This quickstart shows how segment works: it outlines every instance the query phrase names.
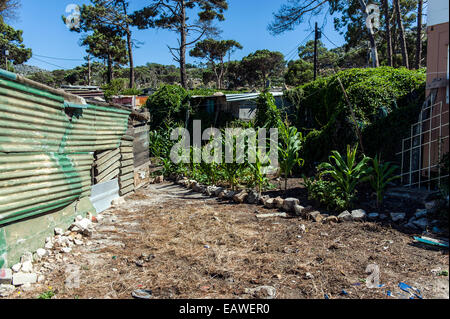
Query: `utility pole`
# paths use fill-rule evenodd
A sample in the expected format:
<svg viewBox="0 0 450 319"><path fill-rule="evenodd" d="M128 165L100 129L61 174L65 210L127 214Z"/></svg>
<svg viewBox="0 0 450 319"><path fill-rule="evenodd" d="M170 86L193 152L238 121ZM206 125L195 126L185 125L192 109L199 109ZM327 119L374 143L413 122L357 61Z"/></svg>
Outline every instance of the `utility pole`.
<svg viewBox="0 0 450 319"><path fill-rule="evenodd" d="M315 31L314 48L314 80L316 80L317 74L317 53L318 35L318 24L316 21L315 26Z"/></svg>

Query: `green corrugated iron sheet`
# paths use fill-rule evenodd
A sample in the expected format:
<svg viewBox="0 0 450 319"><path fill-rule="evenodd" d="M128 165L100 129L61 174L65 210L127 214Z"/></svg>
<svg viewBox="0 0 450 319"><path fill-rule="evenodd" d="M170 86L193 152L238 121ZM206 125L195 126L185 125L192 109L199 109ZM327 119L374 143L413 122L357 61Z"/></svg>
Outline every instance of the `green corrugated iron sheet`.
<svg viewBox="0 0 450 319"><path fill-rule="evenodd" d="M91 187L90 171L93 163L93 152L120 148L120 140L127 130L128 117L131 111L93 105L79 105L67 102L61 96L17 82L14 74L1 70L0 75L0 225L8 223L63 207L82 197L90 195ZM72 119L66 114L65 108L71 108Z"/></svg>

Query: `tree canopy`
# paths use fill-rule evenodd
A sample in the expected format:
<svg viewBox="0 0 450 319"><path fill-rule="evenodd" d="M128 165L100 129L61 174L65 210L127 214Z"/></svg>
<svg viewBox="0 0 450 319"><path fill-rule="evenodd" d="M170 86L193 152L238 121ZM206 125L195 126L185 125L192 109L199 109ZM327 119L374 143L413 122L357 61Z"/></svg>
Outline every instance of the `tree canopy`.
<svg viewBox="0 0 450 319"><path fill-rule="evenodd" d="M232 40L222 40L206 39L196 43L195 47L190 51L190 56L206 59L211 65L213 72L215 73L217 84L218 89L222 89L222 81L226 68L224 62L224 57L229 53L236 49L243 49L242 45L236 41Z"/></svg>

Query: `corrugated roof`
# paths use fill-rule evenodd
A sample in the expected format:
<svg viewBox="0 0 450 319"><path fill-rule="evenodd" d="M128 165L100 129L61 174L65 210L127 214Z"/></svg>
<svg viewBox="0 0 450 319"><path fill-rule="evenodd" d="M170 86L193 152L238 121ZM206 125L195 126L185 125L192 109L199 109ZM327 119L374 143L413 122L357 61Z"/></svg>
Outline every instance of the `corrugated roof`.
<svg viewBox="0 0 450 319"><path fill-rule="evenodd" d="M239 101L252 100L258 98L258 96L261 94L259 93L245 93L241 94L225 94L227 102L234 102ZM269 92L275 97L283 96L283 92Z"/></svg>

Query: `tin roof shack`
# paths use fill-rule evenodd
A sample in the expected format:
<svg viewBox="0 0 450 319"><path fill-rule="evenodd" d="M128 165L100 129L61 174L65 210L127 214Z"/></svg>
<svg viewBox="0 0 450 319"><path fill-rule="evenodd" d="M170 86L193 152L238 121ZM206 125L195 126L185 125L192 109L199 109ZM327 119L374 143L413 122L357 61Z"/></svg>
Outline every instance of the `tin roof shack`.
<svg viewBox="0 0 450 319"><path fill-rule="evenodd" d="M260 94L261 93L224 94L219 92L211 96L193 96L191 99L191 105L200 116L202 120L206 119L206 125L220 126L221 123L226 120L237 119L245 121L249 121L255 118L257 106L256 101ZM276 104L278 108L284 107L283 92L271 92L275 99ZM229 115L224 117L223 115Z"/></svg>
<svg viewBox="0 0 450 319"><path fill-rule="evenodd" d="M241 94L226 94L226 100L232 113L234 118L245 121L249 121L254 119L256 115L256 111L257 107L256 101L260 94L261 93L245 93ZM269 92L274 96L277 107L280 108L283 106L283 92Z"/></svg>
<svg viewBox="0 0 450 319"><path fill-rule="evenodd" d="M24 251L34 251L44 245L45 238L52 235L55 227L66 229L77 215L84 215L88 212L95 214L110 206L111 200L119 196L121 189L117 179L118 166L123 166L122 156L117 155L132 119L137 118L144 122L147 117L124 107L99 102L91 100L87 103L85 99L38 83L0 69L0 268L7 267L17 262Z"/></svg>
<svg viewBox="0 0 450 319"><path fill-rule="evenodd" d="M443 155L449 151L449 2L441 0L429 0L428 6L427 25L428 44L427 49L427 94L430 98L430 102L426 109L423 110L422 120L424 120L421 130L425 139L422 151L423 157L423 168L431 167L431 170L426 170L425 175L431 174L439 169L439 162Z"/></svg>
<svg viewBox="0 0 450 319"><path fill-rule="evenodd" d="M88 99L92 98L96 98L104 101L104 92L97 86L80 86L64 85L60 87L66 92L77 96L79 96Z"/></svg>
<svg viewBox="0 0 450 319"><path fill-rule="evenodd" d="M112 101L113 103L121 105L130 107L134 110L138 110L142 109L145 105L149 97L150 96L139 96L123 95L119 95L121 96L116 96L112 97Z"/></svg>

